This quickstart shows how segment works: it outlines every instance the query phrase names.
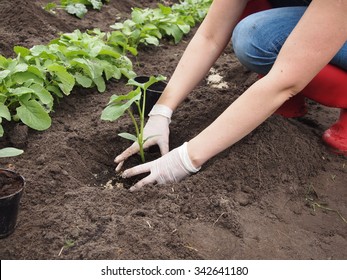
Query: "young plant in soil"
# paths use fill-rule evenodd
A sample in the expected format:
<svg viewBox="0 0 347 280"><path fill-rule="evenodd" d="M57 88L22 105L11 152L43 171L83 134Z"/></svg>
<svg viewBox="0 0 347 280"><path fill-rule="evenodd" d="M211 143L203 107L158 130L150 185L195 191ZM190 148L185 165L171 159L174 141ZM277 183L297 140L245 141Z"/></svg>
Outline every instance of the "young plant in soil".
<svg viewBox="0 0 347 280"><path fill-rule="evenodd" d="M164 76L160 75L156 77L151 76L148 81L144 83L140 83L134 80L135 79L130 79L127 84L132 86L135 88L133 90L124 95L115 95L111 96L110 100L107 106L103 111L101 116L101 120L114 121L121 117L126 111L131 119L135 130L135 134L131 134L126 132L120 133L118 135L126 139L130 140L139 144L139 152L142 162L145 162L144 148L143 147L145 142L150 138L157 135L152 135L144 138L145 112L146 98L147 89L152 85L157 82L162 81L166 79ZM139 117L135 116L133 110L132 112L131 105L135 102L137 109Z"/></svg>

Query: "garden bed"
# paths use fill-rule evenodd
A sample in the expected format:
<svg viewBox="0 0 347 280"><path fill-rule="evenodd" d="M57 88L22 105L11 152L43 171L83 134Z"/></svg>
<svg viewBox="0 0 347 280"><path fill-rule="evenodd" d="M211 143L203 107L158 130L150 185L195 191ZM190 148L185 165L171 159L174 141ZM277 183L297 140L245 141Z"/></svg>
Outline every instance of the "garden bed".
<svg viewBox="0 0 347 280"><path fill-rule="evenodd" d="M346 158L330 153L321 140L321 135L337 118L338 110L325 107L310 101L308 115L299 119L287 119L274 115L252 133L205 164L201 171L179 183L146 187L140 192L130 193L114 172L113 158L131 144L116 134L131 129L131 120L125 116L113 124L99 119L111 95L128 91L125 79L108 81L106 93L98 93L96 89L75 88L70 96L65 97L55 104L51 128L42 132L34 131L21 124L7 126L8 130L0 142L1 147L13 145L26 151L20 157L0 160L2 167L13 168L26 178L26 188L22 199L17 228L11 236L0 240L0 259L347 259L347 229L347 163ZM36 44L45 44L59 36L59 32L70 32L78 28L83 31L97 27L105 31L118 19L126 19L131 14L131 7L156 7L157 1L111 1L99 11L89 11L82 21L60 10L54 15L44 11L41 6L50 1L14 1L3 1L0 5L0 53L8 58L14 56L13 45L21 45L29 48ZM231 48L227 48L210 73L174 113L170 129L170 150L193 137L211 122L256 80L256 75L246 70L236 59ZM161 74L170 77L195 29L177 45L163 39L159 47L142 47L137 58L133 60L135 73L143 75ZM127 166L138 164L138 158L132 157ZM159 154L153 153L150 157L155 158Z"/></svg>

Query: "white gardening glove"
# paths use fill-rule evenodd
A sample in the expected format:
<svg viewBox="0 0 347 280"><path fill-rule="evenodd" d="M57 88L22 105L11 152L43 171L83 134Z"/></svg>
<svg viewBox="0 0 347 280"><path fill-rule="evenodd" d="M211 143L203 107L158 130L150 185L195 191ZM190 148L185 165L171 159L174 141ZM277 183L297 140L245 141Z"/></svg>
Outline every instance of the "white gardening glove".
<svg viewBox="0 0 347 280"><path fill-rule="evenodd" d="M162 156L162 157L156 160L143 164L134 167L129 169L125 170L122 175L123 178L128 178L139 174L146 173L150 172L150 174L138 182L130 188L130 191L135 191L141 189L145 185L153 183L163 184L173 182L178 182L191 174L199 171L201 167L194 167L189 157L187 146L187 141L183 145Z"/></svg>
<svg viewBox="0 0 347 280"><path fill-rule="evenodd" d="M144 144L144 148L147 148L153 145L157 144L159 147L162 155L168 153L169 149L169 125L171 121L172 111L169 107L159 104L155 104L149 114L149 118L144 128L144 139L149 138ZM115 158L114 163L118 164L116 168L116 172L119 172L121 169L125 160L131 156L139 152L139 146L137 142L134 142L132 145Z"/></svg>

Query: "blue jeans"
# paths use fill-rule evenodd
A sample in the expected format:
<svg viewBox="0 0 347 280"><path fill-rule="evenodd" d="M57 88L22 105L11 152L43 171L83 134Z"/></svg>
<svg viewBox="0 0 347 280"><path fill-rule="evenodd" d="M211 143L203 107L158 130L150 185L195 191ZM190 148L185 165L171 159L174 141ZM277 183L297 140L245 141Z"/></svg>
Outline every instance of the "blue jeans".
<svg viewBox="0 0 347 280"><path fill-rule="evenodd" d="M235 54L243 65L249 69L255 72L263 75L268 73L274 63L279 52L285 41L304 13L307 7L285 7L283 8L279 8L267 10L248 16L238 23L234 30L232 38L232 43ZM347 71L347 41L331 61L330 63L339 67Z"/></svg>

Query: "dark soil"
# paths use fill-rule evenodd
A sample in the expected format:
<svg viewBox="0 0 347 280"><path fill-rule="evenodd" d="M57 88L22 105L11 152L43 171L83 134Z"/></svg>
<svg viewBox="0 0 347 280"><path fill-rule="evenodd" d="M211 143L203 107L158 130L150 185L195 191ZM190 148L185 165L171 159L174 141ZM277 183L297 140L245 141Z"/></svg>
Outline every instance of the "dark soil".
<svg viewBox="0 0 347 280"><path fill-rule="evenodd" d="M205 164L201 171L179 183L147 187L142 191L132 194L125 188L129 182L123 182L114 172L113 158L131 144L116 134L131 130L131 121L126 116L116 123L100 121L100 116L111 95L128 91L124 80L108 82L107 92L101 94L94 90L76 89L73 93L56 104L51 128L43 132L34 131L21 125L11 126L0 143L1 147L12 145L24 147L25 153L17 158L1 159L0 166L13 168L26 178L26 189L21 201L21 207L15 232L7 238L0 240L0 259L347 259L347 158L330 153L321 140L321 134L337 119L338 111L309 101L309 115L298 119L287 119L274 115L252 133ZM14 44L30 47L36 44L44 44L59 36L59 32L69 32L77 28L84 30L97 27L106 32L117 19L121 21L130 16L131 7L155 7L157 1L144 1L124 0L112 1L99 12L91 10L82 21L58 10L54 16L40 7L49 1L12 0L0 2L0 53L7 57L14 55L12 51ZM170 149L174 148L193 137L210 123L257 79L239 63L229 47L213 67L229 88L219 88L205 78L174 114L170 129ZM145 47L140 50L134 69L139 75L163 74L169 79L194 30L178 46L163 40L161 47ZM138 158L134 157L127 162L128 166L139 164ZM149 158L156 158L159 153L152 153Z"/></svg>

